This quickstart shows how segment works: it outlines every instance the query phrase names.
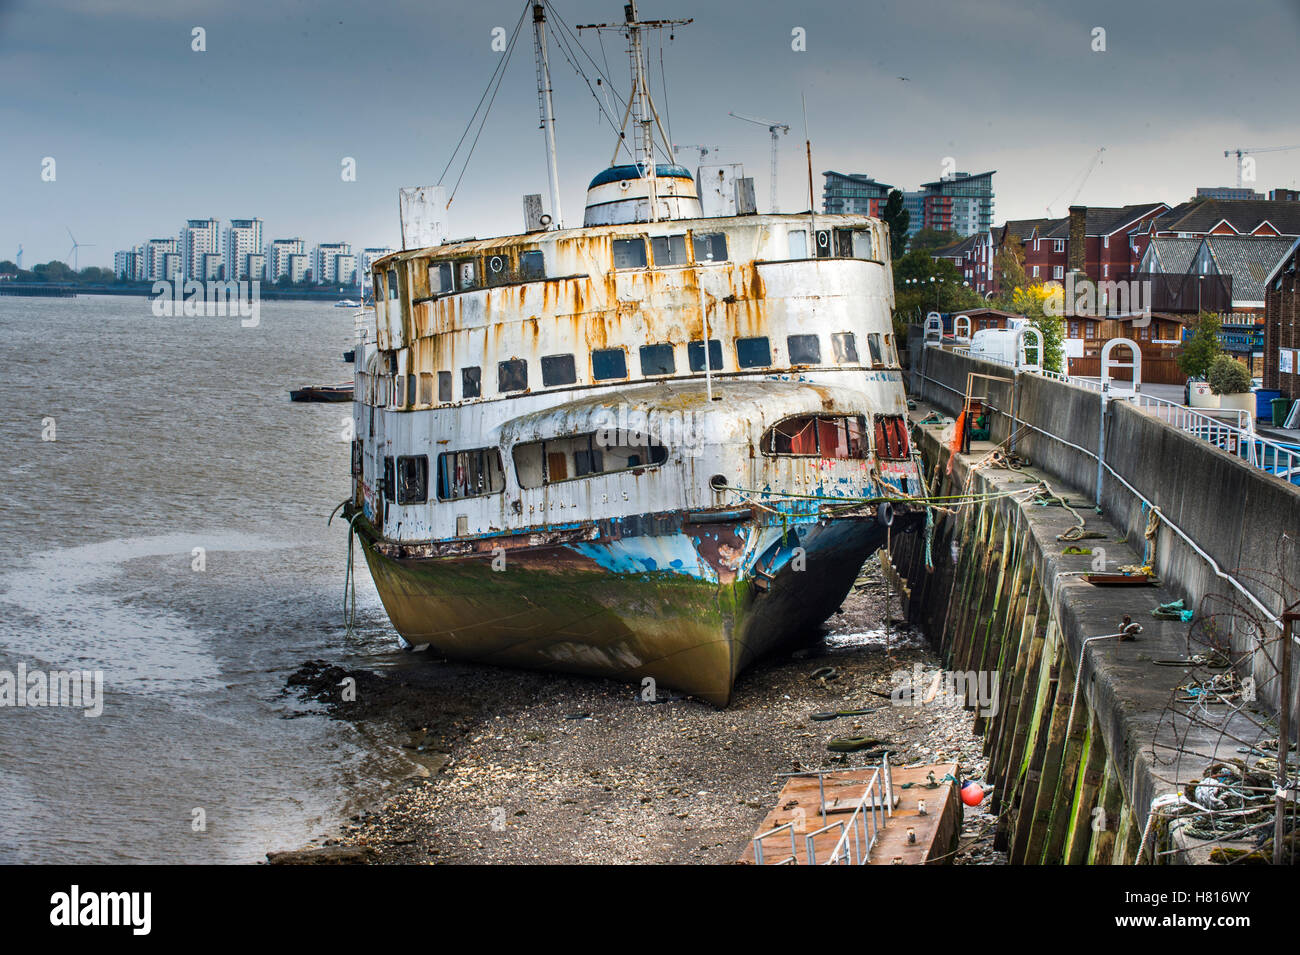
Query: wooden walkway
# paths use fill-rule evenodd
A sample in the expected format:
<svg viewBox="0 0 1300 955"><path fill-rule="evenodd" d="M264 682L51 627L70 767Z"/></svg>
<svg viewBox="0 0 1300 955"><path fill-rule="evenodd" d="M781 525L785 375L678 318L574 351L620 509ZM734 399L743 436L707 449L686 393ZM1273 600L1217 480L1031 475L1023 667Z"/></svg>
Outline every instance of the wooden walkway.
<svg viewBox="0 0 1300 955"><path fill-rule="evenodd" d="M906 864L944 864L949 862L961 827L962 807L955 782L943 780L945 775L958 776L957 763L892 768L894 813L887 817L867 863L873 865ZM847 824L855 804L862 797L874 769L826 773L823 783L827 805L826 824L822 819L817 775L791 777L782 788L775 808L765 817L753 837L796 819L797 864L807 864L805 834L841 819ZM774 864L788 859L791 854L790 834L787 830L763 840L764 864ZM838 828L813 838L817 860L824 862L839 839ZM742 864L755 864L752 837L738 862ZM907 843L907 828L914 828L916 843ZM939 785L935 788L927 788L931 772ZM927 815L920 815L920 801L926 802Z"/></svg>

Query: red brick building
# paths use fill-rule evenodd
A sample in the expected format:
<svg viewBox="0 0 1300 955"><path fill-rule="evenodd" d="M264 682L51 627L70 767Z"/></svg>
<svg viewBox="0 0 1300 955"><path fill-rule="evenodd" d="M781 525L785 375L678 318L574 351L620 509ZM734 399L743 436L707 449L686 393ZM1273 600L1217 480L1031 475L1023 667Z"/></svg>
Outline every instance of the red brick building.
<svg viewBox="0 0 1300 955"><path fill-rule="evenodd" d="M1300 291L1297 277L1300 273L1300 240L1297 240L1266 280L1265 303L1264 388L1281 391L1284 396L1294 399L1300 398Z"/></svg>

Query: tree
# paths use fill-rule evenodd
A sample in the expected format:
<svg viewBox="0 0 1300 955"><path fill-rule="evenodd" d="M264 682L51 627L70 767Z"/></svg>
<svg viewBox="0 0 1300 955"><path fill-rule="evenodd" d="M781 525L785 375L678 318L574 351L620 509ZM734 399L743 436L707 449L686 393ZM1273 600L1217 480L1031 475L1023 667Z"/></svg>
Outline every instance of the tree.
<svg viewBox="0 0 1300 955"><path fill-rule="evenodd" d="M900 190L890 190L881 218L890 227L891 260L900 258L903 254L907 244L907 235L910 224L910 214L904 207L904 197Z"/></svg>
<svg viewBox="0 0 1300 955"><path fill-rule="evenodd" d="M916 232L911 238L909 245L910 251L933 251L959 242L964 237L953 231L947 231L924 228Z"/></svg>
<svg viewBox="0 0 1300 955"><path fill-rule="evenodd" d="M1042 284L1035 284L1016 289L1012 297L1012 310L1026 316L1031 326L1039 331L1043 339L1043 354L1041 364L1045 371L1062 371L1064 367L1064 347L1065 327L1063 317L1046 314L1045 303L1050 293Z"/></svg>
<svg viewBox="0 0 1300 955"><path fill-rule="evenodd" d="M965 285L961 273L952 262L942 259L935 260L925 251L915 250L907 253L894 264L895 317L904 320L919 321L927 311L949 312L984 305L983 300L974 290Z"/></svg>
<svg viewBox="0 0 1300 955"><path fill-rule="evenodd" d="M1190 377L1206 377L1214 361L1222 353L1222 345L1219 335L1221 327L1221 320L1217 314L1201 311L1193 328L1192 337L1186 342L1177 358L1178 367Z"/></svg>
<svg viewBox="0 0 1300 955"><path fill-rule="evenodd" d="M1246 393L1251 391L1252 381L1250 371L1244 363L1227 354L1219 354L1212 362L1206 377L1212 392L1217 395Z"/></svg>
<svg viewBox="0 0 1300 955"><path fill-rule="evenodd" d="M1014 244L1007 244L1000 249L995 257L994 267L999 289L995 300L1000 307L1007 308L1011 306L1016 289L1028 288L1031 283L1023 267L1023 249Z"/></svg>

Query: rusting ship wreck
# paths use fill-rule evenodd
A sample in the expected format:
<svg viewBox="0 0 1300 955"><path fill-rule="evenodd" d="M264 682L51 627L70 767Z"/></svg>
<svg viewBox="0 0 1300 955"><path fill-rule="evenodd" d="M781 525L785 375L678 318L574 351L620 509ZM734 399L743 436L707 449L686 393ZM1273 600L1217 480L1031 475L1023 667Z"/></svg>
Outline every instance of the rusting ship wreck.
<svg viewBox="0 0 1300 955"><path fill-rule="evenodd" d="M909 446L903 385L891 325L892 283L886 227L867 217L805 213L704 216L696 183L661 140L640 61L641 22L632 3L622 24L633 60L629 116L638 160L604 169L590 182L582 228L558 228L559 198L552 175L553 224L536 232L395 252L373 267L378 341L357 347L352 492L346 510L386 610L402 639L452 657L495 664L602 675L674 689L726 706L740 671L785 639L805 633L836 611L868 555L884 542L891 507L874 501L923 493L920 474ZM534 28L546 7L535 3Z"/></svg>

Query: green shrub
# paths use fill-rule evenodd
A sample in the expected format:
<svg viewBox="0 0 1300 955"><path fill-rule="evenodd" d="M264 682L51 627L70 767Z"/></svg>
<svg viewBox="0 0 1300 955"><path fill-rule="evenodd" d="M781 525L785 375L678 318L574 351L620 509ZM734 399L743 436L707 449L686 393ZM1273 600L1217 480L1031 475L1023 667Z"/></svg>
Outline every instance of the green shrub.
<svg viewBox="0 0 1300 955"><path fill-rule="evenodd" d="M1207 377L1212 392L1217 395L1242 393L1251 391L1252 381L1249 369L1245 364L1224 353L1215 358L1210 366Z"/></svg>

